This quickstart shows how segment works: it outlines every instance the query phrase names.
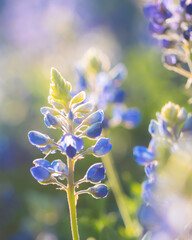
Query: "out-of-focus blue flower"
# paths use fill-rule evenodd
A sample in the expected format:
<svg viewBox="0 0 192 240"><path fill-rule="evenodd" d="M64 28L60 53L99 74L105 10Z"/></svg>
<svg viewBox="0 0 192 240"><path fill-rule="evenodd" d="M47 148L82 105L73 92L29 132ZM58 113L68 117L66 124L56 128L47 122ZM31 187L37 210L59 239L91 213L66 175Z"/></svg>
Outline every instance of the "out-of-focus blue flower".
<svg viewBox="0 0 192 240"><path fill-rule="evenodd" d="M76 91L86 90L89 94L89 98L94 100L97 109L101 108L106 111L110 105L110 111L118 113L115 109L125 109L120 113L119 111L121 121L118 122L118 124L120 123L124 121L124 126L130 128L137 127L140 122L141 118L141 114L139 114L139 110L135 110L135 116L132 110L132 120L131 117L131 110L127 109L125 106L126 93L124 89L122 89L121 85L127 75L127 71L125 66L121 63L110 69L110 62L107 56L103 54L100 50L96 49L90 49L85 55L80 63L77 68L79 87ZM117 120L116 122L113 115L109 114L109 116L106 116L104 121L103 128L113 127L117 124Z"/></svg>
<svg viewBox="0 0 192 240"><path fill-rule="evenodd" d="M131 108L127 110L122 114L122 119L124 124L125 124L127 128L132 128L136 127L140 124L142 116L141 117L141 113L138 109L132 108Z"/></svg>
<svg viewBox="0 0 192 240"><path fill-rule="evenodd" d="M188 195L186 198L178 193L177 191L182 191L182 195L184 191L179 189L181 178L170 180L171 176L169 176L171 173L173 178L179 174L172 173L176 171L181 172L180 168L185 165L191 157L192 129L192 119L191 114L187 114L186 110L178 105L170 102L163 106L160 113L157 113L157 120L153 120L150 122L149 131L152 137L148 148L138 146L134 148L134 155L136 160L140 165L144 165L147 178L142 185L142 197L145 203L139 210L139 220L144 229L145 232L151 232L151 236L149 239L163 239L176 239L181 236L191 236L188 230L184 231L184 227L191 222L191 218L187 218L188 211L190 211L191 207L185 205L188 201ZM178 189L176 190L172 187L174 181L178 180ZM183 207L183 211L179 211L178 207L181 203ZM162 167L165 163L166 168L162 175ZM178 164L179 168L171 169ZM159 173L159 169L161 169L160 175ZM170 171L167 175L166 171ZM168 166L170 162L172 165Z"/></svg>
<svg viewBox="0 0 192 240"><path fill-rule="evenodd" d="M162 1L158 0L156 1L149 1L152 3L146 3L143 8L144 14L149 21L149 29L152 33L153 37L157 39L162 49L162 60L164 65L167 69L175 71L180 74L188 78L188 73L190 74L189 68L188 55L187 49L191 50L192 34L191 27L192 5L191 1L182 0L178 1L168 0L164 0ZM188 85L190 82L188 80Z"/></svg>
<svg viewBox="0 0 192 240"><path fill-rule="evenodd" d="M154 154L151 152L145 147L140 146L136 146L135 148L134 146L133 154L135 158L137 163L141 165L145 165L152 162L154 159Z"/></svg>
<svg viewBox="0 0 192 240"><path fill-rule="evenodd" d="M95 198L105 198L108 194L108 190L106 185L102 184L97 184L99 185L96 185L88 189L88 192Z"/></svg>
<svg viewBox="0 0 192 240"><path fill-rule="evenodd" d="M87 170L86 177L86 179L92 182L97 183L105 179L105 169L103 164L101 163L97 163L93 165Z"/></svg>
<svg viewBox="0 0 192 240"><path fill-rule="evenodd" d="M136 108L130 108L128 109L124 107L119 106L115 106L113 112L113 116L111 120L111 125L113 126L117 126L115 125L121 124L127 128L130 129L136 127L140 124L142 117L141 112Z"/></svg>
<svg viewBox="0 0 192 240"><path fill-rule="evenodd" d="M142 205L139 210L138 215L138 217L139 221L144 228L145 229L150 230L157 229L161 223L162 221L161 217L158 215L156 209L154 209L149 205Z"/></svg>
<svg viewBox="0 0 192 240"><path fill-rule="evenodd" d="M100 138L95 145L93 149L93 154L96 156L103 156L108 153L111 149L112 148L112 144L110 143L110 139L106 138Z"/></svg>

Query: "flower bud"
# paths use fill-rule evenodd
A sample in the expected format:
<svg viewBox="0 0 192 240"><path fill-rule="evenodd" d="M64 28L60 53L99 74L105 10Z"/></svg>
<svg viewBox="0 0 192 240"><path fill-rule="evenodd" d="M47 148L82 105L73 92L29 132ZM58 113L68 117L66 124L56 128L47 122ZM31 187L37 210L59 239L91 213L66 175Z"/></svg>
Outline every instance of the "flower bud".
<svg viewBox="0 0 192 240"><path fill-rule="evenodd" d="M97 163L93 165L87 170L86 177L86 179L92 182L97 183L105 179L105 169L103 164L101 163Z"/></svg>
<svg viewBox="0 0 192 240"><path fill-rule="evenodd" d="M187 117L187 113L185 109L180 107L180 106L171 102L170 102L166 104L165 104L161 111L161 115L164 119L164 120L168 122L168 124L173 125L174 125L181 122L185 121Z"/></svg>
<svg viewBox="0 0 192 240"><path fill-rule="evenodd" d="M51 140L48 135L46 135L36 131L30 131L28 135L29 140L32 145L41 146L47 145L47 144L51 143Z"/></svg>
<svg viewBox="0 0 192 240"><path fill-rule="evenodd" d="M51 114L52 113L47 112L44 117L44 121L47 127L55 127L59 126L59 123L56 117Z"/></svg>
<svg viewBox="0 0 192 240"><path fill-rule="evenodd" d="M103 156L108 153L111 149L112 148L112 144L110 143L110 139L106 138L100 138L95 145L93 149L93 154L97 157Z"/></svg>
<svg viewBox="0 0 192 240"><path fill-rule="evenodd" d="M86 134L89 138L96 138L100 136L102 131L102 123L97 122L97 123L94 124L87 129Z"/></svg>
<svg viewBox="0 0 192 240"><path fill-rule="evenodd" d="M97 184L99 185L96 185L88 189L88 193L92 195L93 197L97 199L100 198L105 198L108 194L108 190L106 185L102 184Z"/></svg>
<svg viewBox="0 0 192 240"><path fill-rule="evenodd" d="M44 184L48 183L47 184L52 182L53 178L52 180L51 175L50 171L49 171L45 168L41 166L36 166L38 167L32 167L30 170L33 177L39 182L43 184Z"/></svg>
<svg viewBox="0 0 192 240"><path fill-rule="evenodd" d="M90 124L90 125L94 124L98 122L101 122L99 123L103 122L104 117L104 113L103 110L99 110L95 112L90 115L84 120L84 124Z"/></svg>

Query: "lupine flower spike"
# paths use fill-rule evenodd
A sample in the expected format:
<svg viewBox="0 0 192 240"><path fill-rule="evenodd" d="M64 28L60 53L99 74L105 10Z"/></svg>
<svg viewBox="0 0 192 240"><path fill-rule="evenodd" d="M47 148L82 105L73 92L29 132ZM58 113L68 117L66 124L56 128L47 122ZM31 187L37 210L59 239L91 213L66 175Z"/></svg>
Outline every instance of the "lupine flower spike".
<svg viewBox="0 0 192 240"><path fill-rule="evenodd" d="M77 224L76 207L78 196L86 193L91 195L95 198L105 198L108 194L108 190L106 185L99 183L105 179L105 169L102 163L97 163L90 167L84 177L78 181L74 183L74 173L75 163L79 160L85 158L88 154L92 154L97 157L103 156L110 151L112 146L109 139L100 137L102 131L104 115L103 110L93 111L94 107L92 102L86 102L86 95L84 90L72 97L71 93L72 89L71 84L62 77L57 70L53 68L51 71L51 77L50 94L47 101L53 106L40 108L43 115L45 124L49 128L61 130L61 137L56 141L45 134L35 131L30 131L28 135L30 143L38 148L46 156L43 158L37 159L33 161L35 166L31 168L31 174L39 183L44 185L53 184L57 185L60 190L64 190L67 194L70 214L72 235L74 240L78 240L79 236ZM59 159L53 161L52 163L47 160L49 154L54 154L57 150L66 157L66 163ZM76 191L76 187L85 182L89 182L94 185L88 189ZM92 146L85 150L84 147L84 138L87 138L93 141Z"/></svg>
<svg viewBox="0 0 192 240"><path fill-rule="evenodd" d="M157 120L152 120L149 126L149 131L152 137L148 147L135 146L133 153L138 164L144 166L147 179L143 184L143 191L142 195L144 202L140 208L138 214L140 223L143 227L144 239L157 240L164 239L168 240L181 239L191 239L192 237L191 225L192 219L192 192L190 187L192 183L191 178L192 173L191 162L191 156L192 152L191 148L192 142L192 115L187 113L185 109L171 102L170 102L162 108L161 113L157 113Z"/></svg>
<svg viewBox="0 0 192 240"><path fill-rule="evenodd" d="M176 1L162 0L153 1L151 0L150 3L145 4L143 10L146 17L149 21L149 28L153 36L158 40L160 45L162 49L162 58L164 65L167 69L172 70L182 75L188 79L186 84L186 88L189 88L192 82L192 69L191 54L192 50L191 46L192 40L192 26L191 22L192 18L192 5L191 1L185 0Z"/></svg>

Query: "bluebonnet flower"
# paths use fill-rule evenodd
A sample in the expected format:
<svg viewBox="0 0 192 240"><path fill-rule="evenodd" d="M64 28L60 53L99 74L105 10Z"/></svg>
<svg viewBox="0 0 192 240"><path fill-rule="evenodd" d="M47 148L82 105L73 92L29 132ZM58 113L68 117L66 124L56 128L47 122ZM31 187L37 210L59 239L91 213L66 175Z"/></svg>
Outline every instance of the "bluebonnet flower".
<svg viewBox="0 0 192 240"><path fill-rule="evenodd" d="M161 113L157 113L157 120L152 120L149 127L149 131L152 137L148 148L137 146L135 147L133 152L136 160L140 165L144 165L147 178L144 182L143 185L142 197L144 201L143 205L139 208L138 217L140 222L143 227L143 231L149 239L154 240L166 239L170 240L177 239L190 239L191 235L191 223L192 203L191 205L192 193L188 187L189 182L191 183L191 160L192 128L192 115L187 113L185 109L171 102L169 102L162 108Z"/></svg>
<svg viewBox="0 0 192 240"><path fill-rule="evenodd" d="M47 127L60 128L63 134L61 138L56 142L47 135L36 131L30 131L28 135L30 143L36 146L44 153L48 154L56 150L67 156L68 158L76 160L83 157L86 154L92 153L97 156L101 156L107 154L111 149L111 144L109 139L103 138L98 139L98 140L94 146L83 152L84 148L84 143L83 138L88 138L93 140L99 138L102 130L102 124L104 117L102 109L92 113L93 108L93 104L90 102L83 103L87 95L83 91L72 97L71 94L71 86L69 82L65 81L55 69L52 69L52 82L50 86L50 91L49 102L54 108L46 107L41 108L41 112L44 116L44 120ZM62 179L68 178L68 167L60 160L56 160L51 163L44 158L40 159L34 160L35 167L30 170L35 179L44 184L57 182L56 181L55 177ZM95 165L93 165L87 173L87 178L88 179L95 183L95 178L99 177L93 169L95 170ZM102 179L104 179L104 172L103 175Z"/></svg>
<svg viewBox="0 0 192 240"><path fill-rule="evenodd" d="M107 185L101 184L97 184L99 185L96 185L88 189L88 193L90 194L95 198L105 198L108 194L108 190L106 186Z"/></svg>
<svg viewBox="0 0 192 240"><path fill-rule="evenodd" d="M125 90L122 89L121 85L126 77L127 73L126 67L121 63L110 69L110 62L107 56L97 49L90 49L85 55L81 62L77 65L76 70L78 75L78 79L79 87L76 91L86 90L89 94L89 98L94 100L96 109L102 108L106 113L109 105L114 113L110 117L110 114L105 117L103 128L108 128L116 125L122 123L125 127L129 128L133 128L139 125L141 120L141 114L139 110L135 108L133 109L127 109L125 104L126 94ZM116 116L116 115L118 112L118 122ZM119 112L115 109L122 109Z"/></svg>
<svg viewBox="0 0 192 240"><path fill-rule="evenodd" d="M76 209L76 203L79 194L87 193L92 195L95 198L103 198L107 196L108 192L107 186L103 184L96 184L105 179L105 169L102 163L97 163L91 166L87 171L83 179L81 179L75 183L74 180L74 169L76 161L85 157L86 154L92 154L98 157L105 155L110 151L112 146L109 139L104 138L100 138L103 126L104 114L102 110L93 111L94 106L92 102L85 102L86 96L85 91L82 91L72 97L71 93L72 89L71 84L64 79L62 77L55 69L52 69L51 74L50 94L48 100L52 107L45 107L41 108L41 112L44 116L44 122L48 128L61 129L62 135L58 141L51 139L48 135L35 131L30 131L28 135L30 143L34 145L46 155L44 158L37 159L32 162L36 165L31 168L31 174L41 185L54 184L58 185L60 190L65 190L67 193L71 219L73 231L72 232L78 236L77 225L73 222L77 222L74 218L74 209ZM67 157L67 165L59 159L55 160L51 163L46 159L50 153L55 153L55 151L61 151L59 152ZM76 189L80 184L85 182L89 182L96 185L85 190L76 191ZM97 140L98 141L86 150L84 150L84 138L87 138L93 141ZM67 185L61 182L61 180L67 180Z"/></svg>
<svg viewBox="0 0 192 240"><path fill-rule="evenodd" d="M184 76L189 79L186 85L187 89L191 83L191 61L190 57L192 36L191 32L192 28L191 20L192 18L192 6L191 1L182 0L180 1L166 0L158 0L156 1L150 1L150 3L145 4L143 8L144 14L149 21L149 28L153 35L159 42L162 49L162 58L164 65L167 69L172 70Z"/></svg>
<svg viewBox="0 0 192 240"><path fill-rule="evenodd" d="M90 182L94 182L96 183L101 181L105 179L105 169L103 164L101 163L97 163L93 165L88 169L86 176L87 180L92 181Z"/></svg>

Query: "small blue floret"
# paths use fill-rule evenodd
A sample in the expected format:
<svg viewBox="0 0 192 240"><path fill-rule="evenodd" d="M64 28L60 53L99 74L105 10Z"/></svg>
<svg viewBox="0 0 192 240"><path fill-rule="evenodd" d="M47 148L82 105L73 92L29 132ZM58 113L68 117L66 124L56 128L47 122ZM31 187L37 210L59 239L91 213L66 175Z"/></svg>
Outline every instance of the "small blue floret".
<svg viewBox="0 0 192 240"><path fill-rule="evenodd" d="M84 146L84 143L82 139L75 136L71 134L65 134L61 139L59 144L60 146L60 148L62 152L67 154L70 158L74 158L74 157L76 154L78 152L82 150L83 150Z"/></svg>
<svg viewBox="0 0 192 240"><path fill-rule="evenodd" d="M96 123L89 127L86 132L86 135L91 138L96 138L100 136L102 131L102 123L98 123L100 122Z"/></svg>
<svg viewBox="0 0 192 240"><path fill-rule="evenodd" d="M154 159L154 154L151 152L145 147L140 146L136 146L135 148L134 146L133 154L135 158L137 163L141 165L144 165L149 163L153 161Z"/></svg>
<svg viewBox="0 0 192 240"><path fill-rule="evenodd" d="M85 121L85 123L90 124L91 124L91 125L96 123L98 122L102 123L104 118L104 114L103 110L99 110L95 112L88 117Z"/></svg>
<svg viewBox="0 0 192 240"><path fill-rule="evenodd" d="M29 140L32 145L41 146L49 144L51 141L51 139L46 135L36 131L30 131L28 134L28 136Z"/></svg>
<svg viewBox="0 0 192 240"><path fill-rule="evenodd" d="M125 124L127 128L132 128L136 127L140 124L142 116L140 111L138 109L134 108L130 109L127 110L127 111L123 113L122 118L122 119Z"/></svg>
<svg viewBox="0 0 192 240"><path fill-rule="evenodd" d="M103 156L108 153L111 149L112 148L112 144L110 143L110 139L106 138L100 138L95 145L93 149L93 153L97 156Z"/></svg>
<svg viewBox="0 0 192 240"><path fill-rule="evenodd" d="M48 112L49 113L46 113L44 118L45 124L48 126L46 127L54 126L58 126L59 124L56 117L52 115L52 114Z"/></svg>
<svg viewBox="0 0 192 240"><path fill-rule="evenodd" d="M45 183L49 181L51 176L51 174L46 168L39 166L35 167L32 167L30 170L33 177L38 181L43 183L43 182Z"/></svg>
<svg viewBox="0 0 192 240"><path fill-rule="evenodd" d="M99 185L96 185L88 189L88 192L95 198L105 198L108 194L108 190L106 185L102 184L97 184Z"/></svg>
<svg viewBox="0 0 192 240"><path fill-rule="evenodd" d="M105 169L103 164L101 163L97 163L93 165L88 169L88 170L86 174L86 179L92 182L97 183L105 179Z"/></svg>
<svg viewBox="0 0 192 240"><path fill-rule="evenodd" d="M45 159L37 159L32 162L36 165L34 166L40 166L46 168L50 168L51 167L51 163Z"/></svg>

